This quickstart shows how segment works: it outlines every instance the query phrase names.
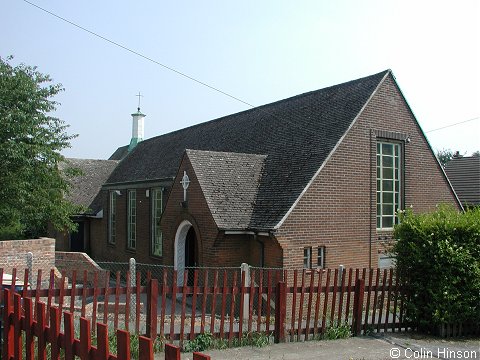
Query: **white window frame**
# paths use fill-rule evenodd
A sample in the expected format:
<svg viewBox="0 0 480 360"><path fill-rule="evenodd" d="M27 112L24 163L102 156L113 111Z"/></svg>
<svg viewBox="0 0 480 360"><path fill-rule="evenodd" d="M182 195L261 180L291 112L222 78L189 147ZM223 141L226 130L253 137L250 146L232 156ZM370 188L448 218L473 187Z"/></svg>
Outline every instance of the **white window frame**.
<svg viewBox="0 0 480 360"><path fill-rule="evenodd" d="M376 146L376 226L377 230L392 230L394 225L398 223L397 211L401 209L402 205L402 188L402 145L398 142L383 140L378 140ZM392 151L392 155L384 153L384 146L391 146ZM391 172L391 178L385 178L384 174ZM391 160L391 167L390 165L386 163Z"/></svg>
<svg viewBox="0 0 480 360"><path fill-rule="evenodd" d="M312 261L312 247L304 247L303 250L303 268L306 269L311 269Z"/></svg>
<svg viewBox="0 0 480 360"><path fill-rule="evenodd" d="M109 194L109 204L108 231L108 243L114 245L116 242L116 211L117 213L116 205L117 201L116 196L117 196L115 191L110 191Z"/></svg>
<svg viewBox="0 0 480 360"><path fill-rule="evenodd" d="M136 206L136 190L128 190L127 217L127 248L132 250L136 250L136 220L137 214L136 216L137 211Z"/></svg>
<svg viewBox="0 0 480 360"><path fill-rule="evenodd" d="M160 227L160 220L162 215L163 209L163 188L153 188L151 191L151 202L152 206L151 213L151 222L152 226L151 237L151 255L161 257L163 254L163 234Z"/></svg>
<svg viewBox="0 0 480 360"><path fill-rule="evenodd" d="M317 248L317 268L325 268L325 246L321 246Z"/></svg>

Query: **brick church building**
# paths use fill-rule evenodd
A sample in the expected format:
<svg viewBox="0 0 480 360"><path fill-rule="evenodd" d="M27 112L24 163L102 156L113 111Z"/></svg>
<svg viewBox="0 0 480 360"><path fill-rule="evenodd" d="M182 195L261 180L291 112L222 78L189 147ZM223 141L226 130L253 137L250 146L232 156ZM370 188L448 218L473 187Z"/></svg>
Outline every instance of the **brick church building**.
<svg viewBox="0 0 480 360"><path fill-rule="evenodd" d="M397 221L396 210L411 207L417 212L431 211L439 203L449 203L462 208L457 198L400 89L391 71L387 70L367 77L303 94L142 141L143 137L143 113L134 113L134 135L130 145L118 149L110 159L120 161L101 188L102 209L90 224L89 249L93 259L123 262L134 256L138 262L173 265L180 270L187 266L238 266L243 262L256 266L297 268L336 267L342 264L348 267L374 267L389 264L384 245L392 240L392 228Z"/></svg>

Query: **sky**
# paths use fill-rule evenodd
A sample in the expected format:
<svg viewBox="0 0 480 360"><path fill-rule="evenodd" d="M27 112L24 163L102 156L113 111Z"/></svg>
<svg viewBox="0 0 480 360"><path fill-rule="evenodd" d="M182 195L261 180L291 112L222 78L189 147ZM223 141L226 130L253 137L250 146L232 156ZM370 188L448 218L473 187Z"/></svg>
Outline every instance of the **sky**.
<svg viewBox="0 0 480 360"><path fill-rule="evenodd" d="M38 66L38 70L48 74L66 89L54 99L61 103L54 115L69 124L68 133L79 135L63 153L67 157L106 159L120 146L128 144L131 137L132 113L136 111L139 99L135 95L141 92L141 110L145 115L145 139L251 108L246 103L257 106L391 69L402 91L434 150L448 149L468 155L480 148L480 1L402 0L232 1L124 1L6 0L1 3L0 57L14 55L13 64L23 63ZM122 46L117 46L39 9L29 2ZM182 73L210 86L205 86L178 73ZM241 100L241 102L212 89L217 89Z"/></svg>

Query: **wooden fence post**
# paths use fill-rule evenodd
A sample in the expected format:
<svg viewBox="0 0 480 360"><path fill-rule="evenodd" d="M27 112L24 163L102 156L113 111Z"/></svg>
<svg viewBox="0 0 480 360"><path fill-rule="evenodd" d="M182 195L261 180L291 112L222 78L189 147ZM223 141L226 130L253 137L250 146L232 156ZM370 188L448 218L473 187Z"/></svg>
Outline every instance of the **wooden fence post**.
<svg viewBox="0 0 480 360"><path fill-rule="evenodd" d="M208 355L203 354L198 352L193 352L193 360L211 360L211 357Z"/></svg>
<svg viewBox="0 0 480 360"><path fill-rule="evenodd" d="M149 360L154 360L153 347L153 340L142 336L139 336L139 356L138 358L144 360L142 359ZM180 360L180 357L177 358Z"/></svg>
<svg viewBox="0 0 480 360"><path fill-rule="evenodd" d="M176 346L169 344L165 344L165 360L180 360L180 348ZM144 359L141 357L140 357L140 358Z"/></svg>
<svg viewBox="0 0 480 360"><path fill-rule="evenodd" d="M37 322L37 331L38 337L37 347L38 360L47 360L46 345L46 341L47 335L45 330L46 328L46 307L45 303L37 302L36 305L36 309L35 314Z"/></svg>
<svg viewBox="0 0 480 360"><path fill-rule="evenodd" d="M58 340L60 336L60 332L61 314L59 308L52 306L49 309L50 328L49 330L50 334L51 348L50 346L51 354L51 360L60 360L60 350L61 348L59 344Z"/></svg>
<svg viewBox="0 0 480 360"><path fill-rule="evenodd" d="M157 314L158 292L158 279L152 279L148 282L147 289L147 307L146 330L146 334L150 339L154 340L157 336Z"/></svg>
<svg viewBox="0 0 480 360"><path fill-rule="evenodd" d="M116 336L117 338L117 359L120 360L129 360L131 359L130 352L130 335L127 331L121 330L117 330Z"/></svg>
<svg viewBox="0 0 480 360"><path fill-rule="evenodd" d="M13 353L15 359L21 359L22 355L22 348L23 342L22 337L21 314L22 316L21 298L20 294L14 292L14 305L13 303L14 309L13 317L14 339L14 355Z"/></svg>
<svg viewBox="0 0 480 360"><path fill-rule="evenodd" d="M87 319L81 316L80 321L80 346L81 354L80 356L81 360L89 360L90 358L91 344L91 331L90 320Z"/></svg>
<svg viewBox="0 0 480 360"><path fill-rule="evenodd" d="M10 359L13 355L14 350L13 346L14 330L10 320L11 309L12 305L10 291L5 288L4 293L3 306L4 304L3 313L3 320L2 318L3 324L3 342L2 359Z"/></svg>
<svg viewBox="0 0 480 360"><path fill-rule="evenodd" d="M34 345L35 341L34 334L34 330L33 323L34 325L33 308L32 298L24 298L24 302L25 316L24 320L25 336L25 356L27 360L34 359Z"/></svg>
<svg viewBox="0 0 480 360"><path fill-rule="evenodd" d="M364 279L357 279L355 286L354 300L353 317L353 335L356 336L361 334L362 323L363 313L363 306L364 298L365 284Z"/></svg>
<svg viewBox="0 0 480 360"><path fill-rule="evenodd" d="M277 284L276 289L275 312L275 321L274 342L277 343L285 342L285 332L286 310L286 286L285 282L279 281Z"/></svg>
<svg viewBox="0 0 480 360"><path fill-rule="evenodd" d="M108 326L104 324L100 323L97 323L97 346L96 357L94 357L98 360L108 360L109 358L109 353L108 330Z"/></svg>

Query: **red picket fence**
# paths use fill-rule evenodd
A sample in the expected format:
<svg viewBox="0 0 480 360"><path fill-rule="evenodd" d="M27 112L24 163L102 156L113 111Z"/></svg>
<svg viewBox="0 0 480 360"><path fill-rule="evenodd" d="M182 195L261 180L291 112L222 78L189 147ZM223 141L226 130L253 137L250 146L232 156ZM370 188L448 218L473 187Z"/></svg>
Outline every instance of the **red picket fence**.
<svg viewBox="0 0 480 360"><path fill-rule="evenodd" d="M316 271L305 270L301 271L293 271L293 279L289 279L285 273L285 282L289 285L285 289L285 295L281 294L281 297L286 297L286 316L290 317L283 327L290 341L299 340L308 340L324 334L329 327L336 327L344 325L350 326L354 335L378 332L407 330L407 326L402 319L404 313L401 290L392 269L350 269L331 269Z"/></svg>
<svg viewBox="0 0 480 360"><path fill-rule="evenodd" d="M202 286L198 285L199 277L195 270L192 286L177 287L175 275L171 287L167 283L165 274L159 285L158 279L154 279L147 285L147 334L152 338L157 336L180 341L194 339L195 335L207 331L219 338L227 339L229 344L245 335L256 331L274 335L275 341L302 341L317 337L323 334L331 327L346 325L351 327L354 334L359 335L363 333L406 330L407 326L403 320L404 309L399 285L392 269L351 269L340 271L336 269L313 270L273 272L260 270L251 272L249 285L243 273L239 285L235 276L231 286L226 283L225 276L223 283L218 282L218 271L214 271L213 286L208 285L208 281L204 281ZM165 305L169 296L173 299L179 299L180 315L177 319L174 300L168 315ZM184 283L187 283L187 273L184 272ZM156 304L161 304L160 312ZM202 305L198 307L198 300Z"/></svg>
<svg viewBox="0 0 480 360"><path fill-rule="evenodd" d="M181 347L185 340L192 340L199 334L208 332L219 338L225 339L231 345L254 332L262 332L274 336L276 341L306 340L318 337L332 327L346 324L351 327L354 334L389 331L398 331L406 329L403 319L404 311L400 288L392 270L371 269L325 270L252 270L247 280L245 273L235 272L227 276L227 271L196 269L192 274L185 270L179 282L175 271L172 278L166 269L160 279L152 279L150 274L135 274L136 286L131 286L131 274L118 272L111 279L109 273L94 274L92 286L78 288L77 283L87 284L87 272L79 279L74 271L67 284L64 273L57 287L51 271L47 289L42 287L42 273L38 272L36 289L24 287L21 291L22 297L35 299L35 303L42 301L47 304L47 309L54 305L61 312L66 309L75 318L89 319L95 332L95 323L101 322L115 329L145 333L151 338L158 336L167 343L177 341ZM28 271L24 271L25 284L28 278ZM15 283L16 268L11 272ZM98 283L103 275L103 284ZM0 277L4 271L0 268ZM185 285L178 286L177 282Z"/></svg>
<svg viewBox="0 0 480 360"><path fill-rule="evenodd" d="M51 270L47 279L47 286L41 286L45 282L42 278L42 270L38 270L35 284L23 285L28 283L29 271L24 269L24 282L21 282L20 291L22 297L29 297L35 299L35 302L45 301L48 309L53 305L59 308L60 312L67 310L73 314L77 314L91 321L94 331L97 321L113 325L114 329L122 329L127 331L134 330L136 334L140 333L141 322L145 320L141 316L142 311L141 294L146 294L146 286L141 284L141 273L136 273L136 286L131 287L131 277L128 271L122 279L120 272L116 273L115 285L111 287L110 274L109 270L102 273L94 272L93 277L93 284L89 286L89 274L85 270L81 278L77 277L77 272L73 271L72 277L68 279L63 271L60 281L55 282L54 269ZM12 268L12 281L7 283L9 288L15 289L17 284L17 268ZM2 282L4 269L0 268L0 286L4 286ZM0 304L3 303L3 292L0 292ZM131 304L132 295L134 295L134 304ZM124 302L119 301L122 296Z"/></svg>
<svg viewBox="0 0 480 360"><path fill-rule="evenodd" d="M255 332L262 332L274 337L274 341L302 341L320 337L332 327L349 326L354 335L367 334L372 332L401 331L409 329L404 319L405 312L402 291L393 269L363 269L292 270L252 270L247 280L246 273L235 272L228 275L227 271L196 269L191 273L185 270L181 279L177 279L178 273L165 270L160 279L152 279L150 274L135 274L136 286L131 286L131 274L117 272L111 279L109 273L94 274L92 285L77 287L78 282L85 284L88 274L84 273L79 282L75 271L67 283L65 273L56 287L51 271L47 287L42 288L41 271L37 274L36 288L23 287L20 291L22 298L31 298L35 305L33 310L37 310L40 302L46 303L46 309L57 308L59 313L67 310L77 327L88 320L92 326L92 332L98 331L98 323L108 324L109 328L145 334L152 339L159 336L163 342L178 343L181 347L185 341L194 340L197 335L208 332L232 345ZM0 292L0 305L13 300L13 291L9 299ZM52 315L48 315L42 322L47 327L52 328ZM10 287L15 288L17 270L13 269ZM465 336L473 332L468 326L459 326ZM25 271L23 283L27 283L29 271ZM4 272L0 268L0 280Z"/></svg>
<svg viewBox="0 0 480 360"><path fill-rule="evenodd" d="M121 330L116 331L117 354L110 354L109 347L108 325L97 323L97 346L92 345L90 320L80 317L80 339L75 339L74 320L73 314L69 312L63 312L63 333L61 330L61 313L59 308L51 306L48 313L51 325L47 326L46 315L46 305L42 302L37 302L35 316L33 312L33 302L31 298L21 298L20 294L13 294L12 290L4 289L3 328L3 342L2 359L23 359L23 353L27 360L37 359L42 360L47 360L47 344L51 344L49 350L50 354L49 358L59 360L62 348L64 353L63 359L72 360L77 356L84 360L90 359L107 360L130 360L130 336L128 332ZM153 360L153 341L145 337L139 337L139 359ZM25 349L22 348L25 343Z"/></svg>

